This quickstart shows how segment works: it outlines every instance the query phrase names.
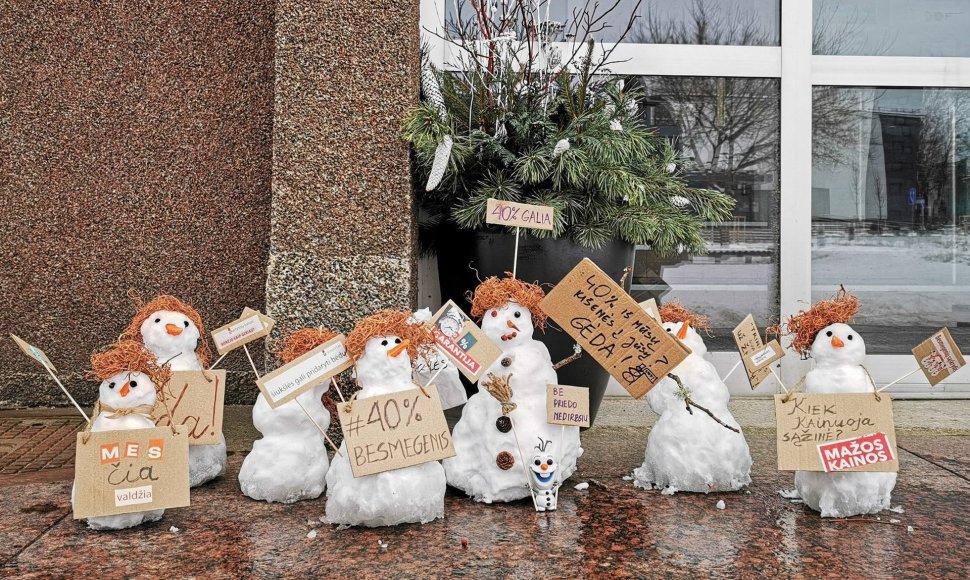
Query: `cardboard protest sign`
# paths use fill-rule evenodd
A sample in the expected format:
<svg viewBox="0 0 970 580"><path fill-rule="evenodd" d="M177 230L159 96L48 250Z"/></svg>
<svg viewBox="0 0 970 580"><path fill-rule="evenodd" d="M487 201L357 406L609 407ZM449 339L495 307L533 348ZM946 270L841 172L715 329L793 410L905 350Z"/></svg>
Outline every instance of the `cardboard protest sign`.
<svg viewBox="0 0 970 580"><path fill-rule="evenodd" d="M554 230L554 211L552 207L526 204L488 198L487 202L486 223L493 224L547 230Z"/></svg>
<svg viewBox="0 0 970 580"><path fill-rule="evenodd" d="M449 300L436 312L431 321L431 332L437 346L471 382L477 382L486 371L502 354L501 348L492 341L454 302Z"/></svg>
<svg viewBox="0 0 970 580"><path fill-rule="evenodd" d="M259 338L266 336L270 333L275 323L271 318L255 310L245 308L240 318L212 331L211 335L217 351L221 355Z"/></svg>
<svg viewBox="0 0 970 580"><path fill-rule="evenodd" d="M161 394L164 399L157 402L153 414L157 418L156 425L160 427L176 424L186 428L190 445L219 444L221 440L224 406L226 370L211 370L209 371L174 371L168 383L161 388Z"/></svg>
<svg viewBox="0 0 970 580"><path fill-rule="evenodd" d="M77 433L73 518L78 519L186 506L190 504L189 493L188 435L184 427L176 427L176 436L168 426L150 429L124 430Z"/></svg>
<svg viewBox="0 0 970 580"><path fill-rule="evenodd" d="M927 379L933 386L944 380L964 366L966 362L958 346L953 339L948 329L944 327L912 350L914 356Z"/></svg>
<svg viewBox="0 0 970 580"><path fill-rule="evenodd" d="M53 371L57 372L57 369L42 350L24 341L15 335L11 334L10 336L24 353L33 358L42 364L47 366Z"/></svg>
<svg viewBox="0 0 970 580"><path fill-rule="evenodd" d="M775 395L775 409L777 428L778 469L785 471L797 470L810 471L864 471L881 472L898 471L898 459L891 398L883 393L878 401L873 393L827 394L798 393L791 396L787 402L783 402L786 395Z"/></svg>
<svg viewBox="0 0 970 580"><path fill-rule="evenodd" d="M770 364L784 356L784 351L776 339L765 345L752 315L750 313L732 332L742 360L742 362L753 390L771 374Z"/></svg>
<svg viewBox="0 0 970 580"><path fill-rule="evenodd" d="M257 380L257 385L272 408L276 408L339 373L351 367L353 363L344 346L344 336L341 334L330 340Z"/></svg>
<svg viewBox="0 0 970 580"><path fill-rule="evenodd" d="M587 388L571 386L548 384L546 398L547 404L547 422L551 424L585 427L590 427L589 392Z"/></svg>
<svg viewBox="0 0 970 580"><path fill-rule="evenodd" d="M587 352L602 366L635 398L640 398L690 354L689 350L669 334L609 277L588 258L584 258L567 276L548 293L540 307L554 320Z"/></svg>
<svg viewBox="0 0 970 580"><path fill-rule="evenodd" d="M639 303L639 306L646 312L655 320L662 325L662 321L656 301L653 297L647 300Z"/></svg>
<svg viewBox="0 0 970 580"><path fill-rule="evenodd" d="M353 475L359 477L434 461L454 456L455 451L436 387L428 384L424 389L413 389L354 401L350 404L338 404L337 408Z"/></svg>

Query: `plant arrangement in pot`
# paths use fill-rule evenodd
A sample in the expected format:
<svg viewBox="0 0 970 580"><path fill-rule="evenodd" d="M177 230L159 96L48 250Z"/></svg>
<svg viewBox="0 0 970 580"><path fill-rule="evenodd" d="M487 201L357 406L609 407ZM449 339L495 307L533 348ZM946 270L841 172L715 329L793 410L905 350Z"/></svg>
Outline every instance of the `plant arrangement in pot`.
<svg viewBox="0 0 970 580"><path fill-rule="evenodd" d="M445 43L455 57L440 68L432 65L426 55L422 68L422 102L405 117L402 134L412 147L412 173L418 196L422 245L438 254L443 297L456 299L478 283L468 264L472 261L482 277L509 270L512 254L505 228L484 225L488 198L554 207L554 229L548 232L529 230L534 246L524 245L519 258L520 277L555 283L584 256L588 256L609 273L617 275L631 263L634 244L647 244L660 255L703 252L702 225L728 219L734 204L732 197L716 191L690 187L680 172L683 166L674 144L653 132L640 116L636 81L610 76L615 49L634 25L639 2L631 9L618 42L605 44L595 39L618 18L619 0L604 6L593 2L572 10L560 23L549 18L550 4L523 0L458 0L436 42ZM563 349L549 345L554 357ZM595 369L575 369L587 375Z"/></svg>

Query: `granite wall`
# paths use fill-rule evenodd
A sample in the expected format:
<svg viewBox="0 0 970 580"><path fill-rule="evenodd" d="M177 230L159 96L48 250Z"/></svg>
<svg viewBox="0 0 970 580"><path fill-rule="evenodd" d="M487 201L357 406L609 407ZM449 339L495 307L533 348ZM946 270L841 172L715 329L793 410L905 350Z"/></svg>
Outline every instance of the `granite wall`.
<svg viewBox="0 0 970 580"><path fill-rule="evenodd" d="M39 2L1 0L0 5L0 197L3 234L0 245L0 406L67 404L56 385L6 337L12 332L46 350L76 395L86 403L94 400L96 384L80 378L92 350L115 339L134 311L126 292L131 287L147 298L157 293L172 293L197 306L208 325L217 326L235 317L245 305L264 309L270 228L274 78L274 1L266 0ZM255 392L244 356L229 356L231 397L253 399Z"/></svg>

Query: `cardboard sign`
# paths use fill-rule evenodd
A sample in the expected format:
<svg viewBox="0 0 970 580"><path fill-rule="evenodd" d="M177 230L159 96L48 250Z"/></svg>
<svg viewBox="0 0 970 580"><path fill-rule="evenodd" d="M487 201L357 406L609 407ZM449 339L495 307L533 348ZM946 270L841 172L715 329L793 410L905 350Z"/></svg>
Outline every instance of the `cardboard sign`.
<svg viewBox="0 0 970 580"><path fill-rule="evenodd" d="M647 300L639 303L639 306L660 324L662 324L662 320L655 298L651 298Z"/></svg>
<svg viewBox="0 0 970 580"><path fill-rule="evenodd" d="M454 302L449 300L436 312L431 321L431 334L439 348L471 382L477 382L486 371L502 354L501 348L492 341Z"/></svg>
<svg viewBox="0 0 970 580"><path fill-rule="evenodd" d="M48 366L51 370L56 372L57 370L44 352L40 349L24 341L15 335L11 334L10 336L24 353L33 358L42 364Z"/></svg>
<svg viewBox="0 0 970 580"><path fill-rule="evenodd" d="M750 313L732 332L741 357L743 365L750 382L752 390L756 388L771 374L770 364L784 356L784 351L776 339L765 345L752 315Z"/></svg>
<svg viewBox="0 0 970 580"><path fill-rule="evenodd" d="M868 471L879 472L898 471L898 459L891 398L883 392L878 401L872 393L828 394L796 393L785 403L781 394L775 396L775 408L777 431L778 469L784 471L798 470L809 471ZM869 443L864 448L861 442L882 440L880 434L888 443L885 460L881 455L870 456Z"/></svg>
<svg viewBox="0 0 970 580"><path fill-rule="evenodd" d="M589 392L587 388L571 386L548 384L547 389L547 423L552 424L585 427L590 427Z"/></svg>
<svg viewBox="0 0 970 580"><path fill-rule="evenodd" d="M547 230L554 230L554 212L553 207L525 204L488 198L487 202L486 223L493 224Z"/></svg>
<svg viewBox="0 0 970 580"><path fill-rule="evenodd" d="M944 380L964 366L966 362L959 348L948 331L945 327L939 331L913 349L912 352L929 383L934 386Z"/></svg>
<svg viewBox="0 0 970 580"><path fill-rule="evenodd" d="M259 338L266 336L270 333L275 323L271 318L255 310L245 308L240 318L210 332L217 351L221 355Z"/></svg>
<svg viewBox="0 0 970 580"><path fill-rule="evenodd" d="M584 258L543 300L540 307L575 340L635 398L640 398L690 354L689 350L669 334L611 279L588 258Z"/></svg>
<svg viewBox="0 0 970 580"><path fill-rule="evenodd" d="M169 426L173 422L186 428L190 445L219 444L221 439L224 405L226 370L213 370L209 371L174 371L171 380L160 390L171 416L170 417L161 401L157 402L153 414L157 418L156 425L160 427Z"/></svg>
<svg viewBox="0 0 970 580"><path fill-rule="evenodd" d="M338 404L337 408L353 475L359 477L421 464L454 456L455 451L436 387L428 384L423 390L413 389L354 401L348 413L346 404Z"/></svg>
<svg viewBox="0 0 970 580"><path fill-rule="evenodd" d="M272 408L277 408L317 385L328 380L335 375L351 367L353 363L344 345L344 336L341 334L257 380L258 386Z"/></svg>
<svg viewBox="0 0 970 580"><path fill-rule="evenodd" d="M169 427L159 427L151 429L123 430L77 433L73 519L79 519L185 506L190 504L189 491L188 437L185 428L176 427L178 434L174 435Z"/></svg>

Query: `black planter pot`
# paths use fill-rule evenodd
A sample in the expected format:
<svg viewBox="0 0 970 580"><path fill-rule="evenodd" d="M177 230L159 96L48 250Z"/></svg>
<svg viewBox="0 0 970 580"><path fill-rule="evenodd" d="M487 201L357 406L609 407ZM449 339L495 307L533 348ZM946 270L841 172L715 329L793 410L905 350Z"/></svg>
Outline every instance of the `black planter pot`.
<svg viewBox="0 0 970 580"><path fill-rule="evenodd" d="M467 311L469 304L465 294L477 286L480 278L511 272L515 242L514 234L468 231L456 231L440 238L437 250L439 277L443 302L451 299ZM619 281L625 267L633 265L634 247L629 243L614 241L597 250L586 249L569 239L537 239L526 236L523 229L519 244L517 277L528 282L556 284L585 257L589 258L615 280ZM594 419L607 388L609 375L585 352L582 357L557 371L560 384L587 387L590 391L591 423ZM550 319L546 332L537 331L535 337L546 345L554 363L572 354L575 341ZM477 387L465 380L466 389L470 395L477 391ZM460 417L460 408L449 414L449 419Z"/></svg>

